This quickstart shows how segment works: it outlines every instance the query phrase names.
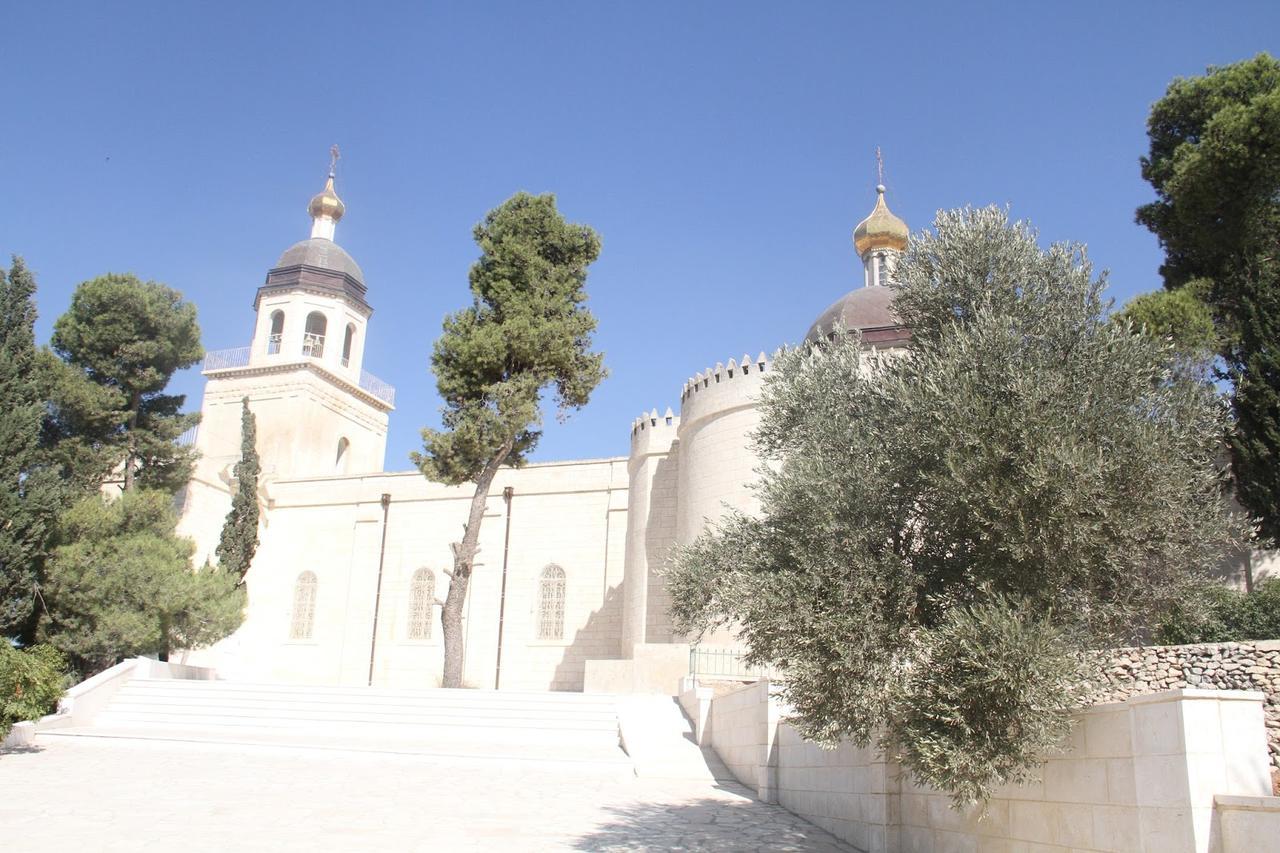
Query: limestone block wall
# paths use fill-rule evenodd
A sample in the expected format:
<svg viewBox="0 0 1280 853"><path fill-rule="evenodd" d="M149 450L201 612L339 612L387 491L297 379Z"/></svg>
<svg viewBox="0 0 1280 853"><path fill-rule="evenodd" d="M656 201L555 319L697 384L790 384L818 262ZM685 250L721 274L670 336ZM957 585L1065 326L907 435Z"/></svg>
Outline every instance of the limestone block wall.
<svg viewBox="0 0 1280 853"><path fill-rule="evenodd" d="M383 468L389 407L336 375L305 362L257 368L237 368L209 371L201 412L201 424L195 444L202 457L196 473L213 479L240 458L241 399L247 396L257 421L257 445L265 476L288 478L381 472ZM338 445L345 438L349 445L339 459Z"/></svg>
<svg viewBox="0 0 1280 853"><path fill-rule="evenodd" d="M1103 672L1106 683L1098 691L1094 701L1103 702L1121 701L1129 697L1178 688L1194 688L1259 691L1265 695L1265 722L1273 767L1280 771L1280 640L1256 642L1139 647L1108 650Z"/></svg>
<svg viewBox="0 0 1280 853"><path fill-rule="evenodd" d="M687 382L682 393L679 432L681 462L678 475L679 506L677 520L677 539L682 545L691 542L709 522L720 518L726 507L752 513L759 507L749 486L754 480L758 460L750 445L750 435L759 423L756 402L770 363L762 353L754 359L744 356L741 363L734 359L706 370Z"/></svg>
<svg viewBox="0 0 1280 853"><path fill-rule="evenodd" d="M1044 853L1147 851L1162 853L1241 853L1262 849L1245 839L1280 838L1280 800L1271 796L1260 693L1179 689L1080 710L1063 753L1048 756L1039 780L998 790L985 812L952 810L949 796L916 783L875 750L845 743L830 751L805 741L784 721L770 723L770 688L763 681L711 700L711 743L741 781L773 779L772 787L758 789L762 798L772 799L862 850L878 853L932 853L944 850L984 851L1035 850ZM1246 798L1230 807L1249 813L1228 816L1218 797ZM761 727L777 729L773 748L765 748ZM717 737L716 726L730 727ZM760 763L751 771L752 755Z"/></svg>
<svg viewBox="0 0 1280 853"><path fill-rule="evenodd" d="M273 482L260 546L248 576L249 607L245 624L233 636L209 649L189 654L189 662L212 666L229 679L366 685L373 651L375 687L431 687L439 684L443 651L438 605L431 606L426 637L410 636L413 576L421 569L434 580L436 598L444 599L449 582L444 570L452 566L450 544L460 537L472 490L429 483L416 472ZM481 531L480 550L464 613L465 681L473 687L494 687L505 536L509 512L510 532L502 644L502 689L582 690L585 660L620 658L622 568L626 537L626 460L612 459L567 463L544 463L501 472L493 485ZM563 631L560 637L539 638L539 579L550 564L564 570ZM296 583L303 571L316 576L313 629L308 637L290 637ZM373 623L380 560L383 572L375 648ZM381 494L391 494L384 552ZM501 496L508 485L515 491L510 505Z"/></svg>
<svg viewBox="0 0 1280 853"><path fill-rule="evenodd" d="M768 799L773 787L773 754L779 718L779 705L770 699L770 681L762 680L742 688L719 696L712 700L709 715L710 744L726 766L740 782L758 792L762 798Z"/></svg>
<svg viewBox="0 0 1280 853"><path fill-rule="evenodd" d="M625 562L624 617L621 642L624 656L630 657L635 645L650 642L670 642L672 638L668 610L670 600L661 573L665 560L674 542L677 499L678 446L676 440L680 420L669 409L661 416L656 409L635 420L632 425L631 448L628 463L627 533Z"/></svg>

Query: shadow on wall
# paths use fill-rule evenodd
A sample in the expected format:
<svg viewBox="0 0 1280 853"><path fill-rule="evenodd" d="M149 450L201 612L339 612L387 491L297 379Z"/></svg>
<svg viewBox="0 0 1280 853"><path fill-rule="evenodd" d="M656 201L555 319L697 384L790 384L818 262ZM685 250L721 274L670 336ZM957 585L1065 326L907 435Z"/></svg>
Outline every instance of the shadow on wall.
<svg viewBox="0 0 1280 853"><path fill-rule="evenodd" d="M661 573L675 542L677 505L679 440L673 442L668 456L658 461L652 481L648 516L645 520L645 549L648 575L646 587L645 634L639 641L650 643L667 643L676 641L669 613L670 601L665 578Z"/></svg>
<svg viewBox="0 0 1280 853"><path fill-rule="evenodd" d="M661 800L609 808L610 819L593 832L572 841L572 849L590 851L679 850L685 851L772 850L837 852L855 850L821 829L775 805L768 805L752 798L746 788L732 783L720 783L715 788L725 793L718 796L679 801Z"/></svg>
<svg viewBox="0 0 1280 853"><path fill-rule="evenodd" d="M593 611L584 625L574 632L574 638L563 648L560 661L555 666L550 689L554 691L582 692L584 684L585 661L590 660L613 660L621 658L621 622L624 584L620 584L607 590L601 604Z"/></svg>

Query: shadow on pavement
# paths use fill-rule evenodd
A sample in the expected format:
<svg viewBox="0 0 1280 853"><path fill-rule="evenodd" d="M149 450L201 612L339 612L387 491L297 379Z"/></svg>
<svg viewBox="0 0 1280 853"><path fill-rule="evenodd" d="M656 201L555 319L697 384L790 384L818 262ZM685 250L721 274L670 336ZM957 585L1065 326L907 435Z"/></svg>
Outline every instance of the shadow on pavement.
<svg viewBox="0 0 1280 853"><path fill-rule="evenodd" d="M798 851L829 853L843 853L854 850L826 832L779 807L753 800L731 801L714 798L704 798L675 804L658 802L609 808L611 820L597 830L574 841L571 849L586 851L730 851Z"/></svg>

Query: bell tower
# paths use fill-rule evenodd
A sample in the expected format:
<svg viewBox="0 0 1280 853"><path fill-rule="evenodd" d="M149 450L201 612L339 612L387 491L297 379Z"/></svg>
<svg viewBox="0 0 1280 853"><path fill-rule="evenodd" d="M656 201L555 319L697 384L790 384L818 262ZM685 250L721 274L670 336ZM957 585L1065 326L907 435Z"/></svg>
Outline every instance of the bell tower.
<svg viewBox="0 0 1280 853"><path fill-rule="evenodd" d="M326 184L310 201L311 236L287 248L268 272L254 299L255 320L250 344L246 347L207 353L203 373L207 380L195 446L201 452L183 509L183 531L197 539L199 561L213 549L230 502L231 470L240 455L240 401L247 397L257 422L257 449L261 459L264 485L276 480L377 473L383 471L388 417L394 406L394 389L363 369L364 342L372 312L363 273L353 258L334 241L336 226L346 209L335 188L337 153L335 145Z"/></svg>

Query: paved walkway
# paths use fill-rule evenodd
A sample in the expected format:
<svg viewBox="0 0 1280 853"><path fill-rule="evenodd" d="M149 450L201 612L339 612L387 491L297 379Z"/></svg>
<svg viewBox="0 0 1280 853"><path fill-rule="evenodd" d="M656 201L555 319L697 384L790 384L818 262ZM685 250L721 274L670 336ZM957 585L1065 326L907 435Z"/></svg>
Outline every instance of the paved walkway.
<svg viewBox="0 0 1280 853"><path fill-rule="evenodd" d="M759 803L737 784L625 778L607 780L504 764L451 762L428 756L324 751L283 747L248 747L220 744L43 737L32 751L0 752L0 848L7 853L43 853L47 851L309 851L546 851L851 851L828 834L779 807Z"/></svg>

